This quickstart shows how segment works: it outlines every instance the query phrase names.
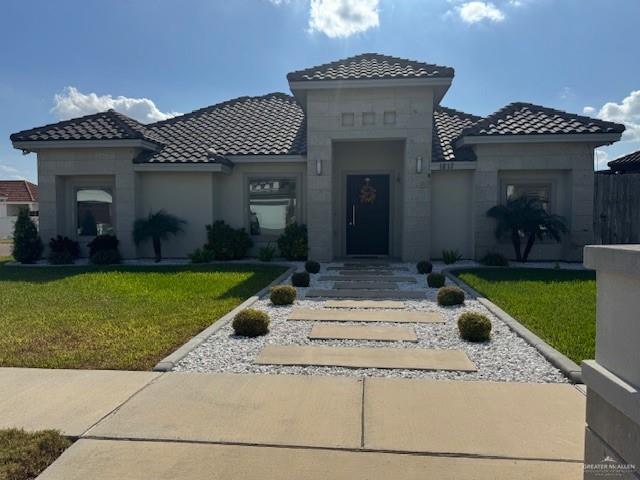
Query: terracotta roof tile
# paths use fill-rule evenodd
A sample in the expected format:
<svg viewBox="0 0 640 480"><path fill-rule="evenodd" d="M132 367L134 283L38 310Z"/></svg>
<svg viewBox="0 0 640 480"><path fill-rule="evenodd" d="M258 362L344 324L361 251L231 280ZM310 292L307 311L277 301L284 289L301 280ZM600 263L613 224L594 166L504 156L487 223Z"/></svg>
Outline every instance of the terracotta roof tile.
<svg viewBox="0 0 640 480"><path fill-rule="evenodd" d="M451 78L455 75L453 68L431 64L374 53L363 54L343 59L317 66L289 73L286 78L290 81L354 80L379 79L420 78Z"/></svg>
<svg viewBox="0 0 640 480"><path fill-rule="evenodd" d="M466 113L442 106L438 106L434 111L432 157L432 161L435 162L459 160L475 160L475 157L470 149L455 149L453 143L464 129L469 127L482 120L482 117Z"/></svg>
<svg viewBox="0 0 640 480"><path fill-rule="evenodd" d="M6 196L8 202L38 202L38 186L25 180L0 180L0 195Z"/></svg>
<svg viewBox="0 0 640 480"><path fill-rule="evenodd" d="M607 164L611 169L616 171L635 170L640 170L640 150L636 151L611 161Z"/></svg>

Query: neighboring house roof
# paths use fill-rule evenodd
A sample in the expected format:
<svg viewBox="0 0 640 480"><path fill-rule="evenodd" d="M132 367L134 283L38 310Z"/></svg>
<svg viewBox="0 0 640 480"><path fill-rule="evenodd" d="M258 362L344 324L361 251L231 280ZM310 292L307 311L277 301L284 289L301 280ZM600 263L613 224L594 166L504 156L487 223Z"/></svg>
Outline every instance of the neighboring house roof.
<svg viewBox="0 0 640 480"><path fill-rule="evenodd" d="M129 117L114 110L109 110L104 112L88 115L15 133L10 136L11 142L32 141L54 141L77 140L124 140L143 139L158 144L162 144L162 139L144 125Z"/></svg>
<svg viewBox="0 0 640 480"><path fill-rule="evenodd" d="M516 102L506 106L472 126L466 129L461 133L460 137L473 136L523 135L584 134L615 133L622 133L625 129L624 125L569 113L559 110L528 103Z"/></svg>
<svg viewBox="0 0 640 480"><path fill-rule="evenodd" d="M628 170L640 171L640 150L637 151L618 158L607 163L611 170L618 171L630 171Z"/></svg>
<svg viewBox="0 0 640 480"><path fill-rule="evenodd" d="M420 62L412 60L373 53L367 53L320 65L302 70L292 72L287 75L287 79L291 82L310 81L337 80L397 79L408 78L451 78L455 75L453 68Z"/></svg>
<svg viewBox="0 0 640 480"><path fill-rule="evenodd" d="M0 196L7 196L7 202L16 202L33 203L38 201L38 186L25 180L0 180Z"/></svg>
<svg viewBox="0 0 640 480"><path fill-rule="evenodd" d="M440 106L434 109L432 157L433 162L460 160L476 160L471 149L455 149L453 144L464 129L469 127L482 120L482 117L466 113L446 107Z"/></svg>
<svg viewBox="0 0 640 480"><path fill-rule="evenodd" d="M306 125L305 116L301 106L292 96L282 93L272 93L263 96L255 97L242 97L194 111L190 113L163 121L148 125L148 129L165 139L166 146L157 152L144 152L135 162L209 162L226 163L224 157L231 155L300 155L306 153Z"/></svg>

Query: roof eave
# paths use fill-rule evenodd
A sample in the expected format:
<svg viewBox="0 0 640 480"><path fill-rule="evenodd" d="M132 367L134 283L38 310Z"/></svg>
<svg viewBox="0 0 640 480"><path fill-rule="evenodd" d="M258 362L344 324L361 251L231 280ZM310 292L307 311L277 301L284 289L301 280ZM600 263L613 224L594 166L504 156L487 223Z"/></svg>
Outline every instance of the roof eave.
<svg viewBox="0 0 640 480"><path fill-rule="evenodd" d="M620 140L622 133L578 133L576 134L538 134L516 135L468 135L460 137L455 143L455 147L458 148L465 146L483 144L504 144L527 143L574 143L581 142L593 144L597 146L607 145Z"/></svg>
<svg viewBox="0 0 640 480"><path fill-rule="evenodd" d="M143 139L107 139L103 140L48 140L26 141L12 141L13 147L26 153L35 152L46 149L93 148L139 148L156 152L162 149L162 145Z"/></svg>

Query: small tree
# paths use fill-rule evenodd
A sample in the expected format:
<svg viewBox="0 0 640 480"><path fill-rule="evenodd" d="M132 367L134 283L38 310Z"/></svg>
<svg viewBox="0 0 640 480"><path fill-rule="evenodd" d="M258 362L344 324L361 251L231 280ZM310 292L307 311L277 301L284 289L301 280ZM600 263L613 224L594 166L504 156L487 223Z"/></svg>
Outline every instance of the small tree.
<svg viewBox="0 0 640 480"><path fill-rule="evenodd" d="M536 240L551 236L555 241L560 242L562 235L568 231L564 217L548 213L543 207L539 199L535 197L525 196L508 200L505 205L496 205L487 211L487 215L497 221L496 228L496 238L502 238L509 235L518 262L526 262ZM522 253L522 240L525 240L525 249Z"/></svg>
<svg viewBox="0 0 640 480"><path fill-rule="evenodd" d="M187 222L170 214L163 210L160 210L155 213L150 213L146 219L138 219L134 222L133 237L135 244L138 245L146 240L151 239L155 256L155 261L160 262L162 258L162 247L161 242L167 239L171 235L175 235L184 231L182 226Z"/></svg>
<svg viewBox="0 0 640 480"><path fill-rule="evenodd" d="M19 262L25 264L35 263L41 257L43 250L43 245L38 233L37 227L29 215L29 210L23 207L19 212L14 228L13 241L13 249L12 253L14 258Z"/></svg>

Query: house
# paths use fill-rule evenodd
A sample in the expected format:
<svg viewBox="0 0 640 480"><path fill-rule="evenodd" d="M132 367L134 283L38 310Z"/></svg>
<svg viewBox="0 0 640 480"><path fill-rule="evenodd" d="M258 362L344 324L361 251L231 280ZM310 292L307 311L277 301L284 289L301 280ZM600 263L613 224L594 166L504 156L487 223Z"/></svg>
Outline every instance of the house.
<svg viewBox="0 0 640 480"><path fill-rule="evenodd" d="M611 161L607 163L612 173L640 173L640 150L623 156Z"/></svg>
<svg viewBox="0 0 640 480"><path fill-rule="evenodd" d="M386 255L408 261L440 257L443 249L457 249L466 258L478 258L490 250L511 254L510 243L494 238L494 222L485 215L489 208L511 196L534 194L543 198L548 210L566 216L571 230L561 243L542 243L535 247L532 258L580 260L583 246L593 241L593 149L619 140L624 126L527 103L513 103L484 118L440 105L455 78L453 68L377 54L364 54L287 74L291 94L275 93L257 97L242 97L146 126L113 110L11 134L14 148L37 153L42 237L46 239L58 233L85 240L98 233L113 232L119 236L124 257L151 256L147 246L137 250L131 238L133 220L161 208L188 221L185 234L167 242L167 255L181 258L205 242L205 225L219 219L250 232L257 246L275 241L288 222L308 224L310 257L322 261L353 255Z"/></svg>
<svg viewBox="0 0 640 480"><path fill-rule="evenodd" d="M14 224L20 210L24 208L28 210L37 223L38 211L38 187L32 183L25 180L0 180L0 238L8 238L13 236Z"/></svg>

